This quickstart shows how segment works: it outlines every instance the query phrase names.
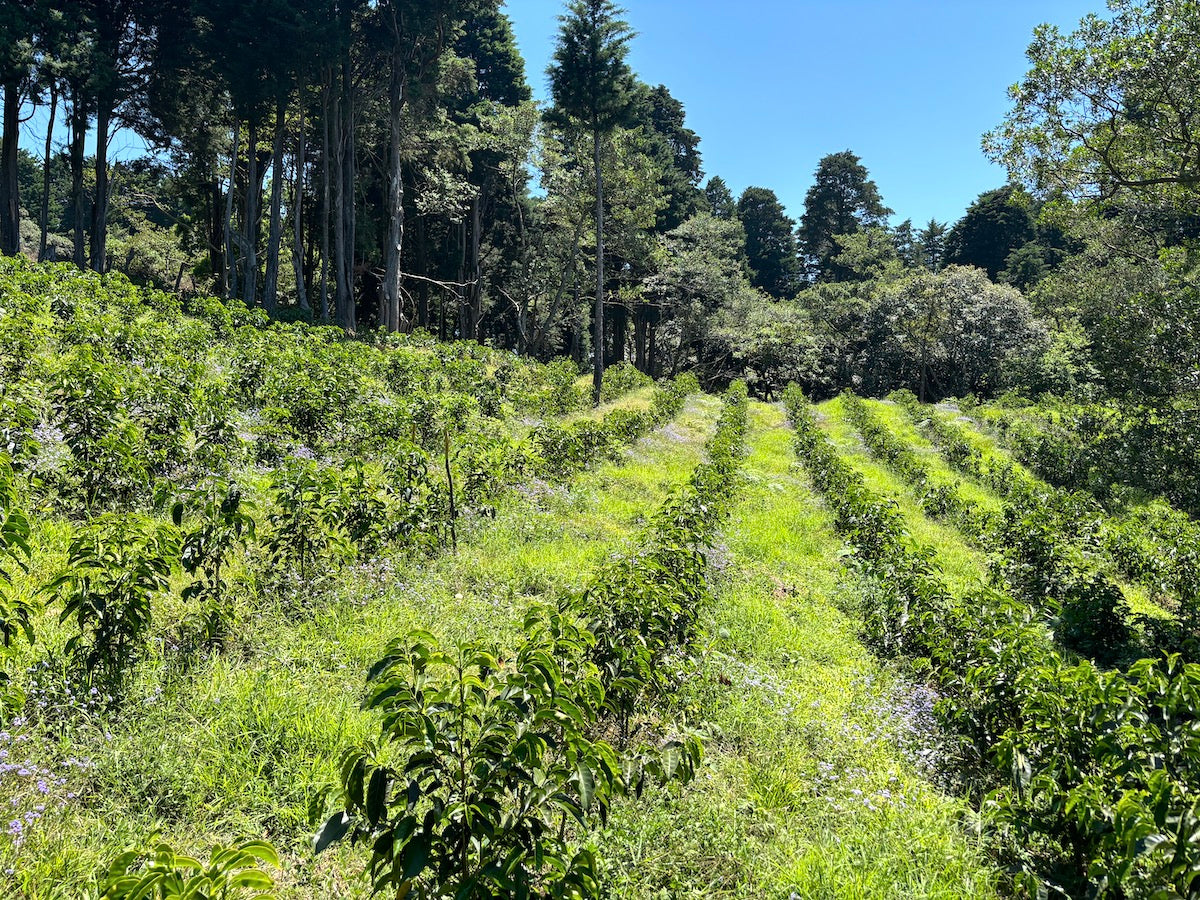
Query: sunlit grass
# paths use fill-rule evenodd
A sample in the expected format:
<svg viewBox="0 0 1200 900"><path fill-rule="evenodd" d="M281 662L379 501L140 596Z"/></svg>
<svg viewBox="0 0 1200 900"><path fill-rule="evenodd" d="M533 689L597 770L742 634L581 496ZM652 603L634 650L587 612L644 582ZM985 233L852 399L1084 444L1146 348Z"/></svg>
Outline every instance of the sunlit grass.
<svg viewBox="0 0 1200 900"><path fill-rule="evenodd" d="M286 859L283 896L293 898L361 896L366 892L358 850L340 850L315 859L308 848L311 802L324 812L321 791L335 783L337 759L343 748L375 735L377 722L359 709L366 670L391 640L416 627L431 630L443 641L473 640L510 646L520 634L520 620L529 603L582 588L593 569L635 537L645 516L691 473L716 422L720 400L694 396L680 415L630 448L621 460L603 464L565 484L533 482L507 493L497 505L495 519L480 518L464 528L458 551L423 560L399 554L338 571L313 595L267 597L240 627L227 652L164 682L160 655L140 668L125 706L115 715L25 748L32 758L51 767L68 752L91 761L62 791L63 808L39 821L16 851L0 841L0 871L11 867L14 896L26 898L76 897L99 863L160 829L177 846L205 854L212 844L262 836L279 845ZM48 550L34 559L36 575L61 563ZM45 646L61 646L62 633L47 624Z"/></svg>
<svg viewBox="0 0 1200 900"><path fill-rule="evenodd" d="M855 622L839 609L854 586L839 561L842 546L825 511L796 467L789 430L778 407L752 404L749 454L742 493L726 531L726 543L714 551L716 599L707 624L712 638L697 675L680 697L681 706L720 727L697 783L651 806L620 807L603 839L614 897L992 897L994 879L972 838L962 829L963 805L938 793L916 769L917 739L908 725L924 689L886 672L857 639Z"/></svg>
<svg viewBox="0 0 1200 900"><path fill-rule="evenodd" d="M853 426L846 420L844 406L840 397L821 404L817 409L820 424L839 451L862 475L868 487L877 494L894 500L903 516L910 534L920 544L933 547L947 583L956 594L960 594L987 581L986 556L953 527L934 521L924 514L915 498L901 479L872 457L863 445Z"/></svg>

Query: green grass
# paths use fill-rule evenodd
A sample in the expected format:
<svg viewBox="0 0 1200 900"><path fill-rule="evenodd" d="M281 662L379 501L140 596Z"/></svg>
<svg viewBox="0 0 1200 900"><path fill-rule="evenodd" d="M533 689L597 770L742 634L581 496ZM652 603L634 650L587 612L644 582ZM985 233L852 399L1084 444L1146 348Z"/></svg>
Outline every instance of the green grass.
<svg viewBox="0 0 1200 900"><path fill-rule="evenodd" d="M655 804L619 808L601 842L612 880L611 896L624 898L955 897L994 896L994 877L961 824L967 812L959 802L940 795L920 773L915 762L921 742L901 714L924 690L884 670L856 638L856 624L839 609L854 586L839 562L841 547L828 516L795 466L790 432L778 407L753 403L745 485L726 531L726 543L714 551L716 601L708 621L711 643L679 700L682 708L718 725L719 737L710 743L700 779L680 793L656 798Z"/></svg>
<svg viewBox="0 0 1200 900"><path fill-rule="evenodd" d="M375 736L378 722L358 708L366 670L391 640L413 628L431 629L442 641L479 640L512 645L527 605L581 589L604 560L629 548L645 519L697 464L720 409L719 399L696 396L676 419L630 448L623 457L559 485L533 481L504 495L492 518L476 518L463 527L458 552L427 559L395 554L332 573L311 593L283 590L252 609L228 651L187 672L162 677L162 653L153 654L136 674L129 701L118 716L72 716L21 745L31 764L57 771L67 756L87 759L50 790L53 813L33 825L17 850L0 839L0 869L14 868L13 881L0 881L0 898L76 898L100 863L159 830L175 847L205 857L210 846L255 836L272 840L283 853L282 898L366 898L362 850L342 847L315 858L308 847L311 811L326 813L340 750ZM612 898L992 897L997 881L969 827L964 803L939 792L924 761L939 756L926 688L885 667L861 645L853 616L858 584L841 563L843 545L795 462L791 432L779 407L753 403L744 482L721 544L710 552L714 598L704 617L704 647L664 719L714 728L697 781L617 805L606 829L596 836ZM47 531L47 549L34 560L39 577L55 567L64 535ZM172 621L156 627L155 640L169 639ZM64 632L44 622L52 647ZM637 390L616 403L642 402Z"/></svg>
<svg viewBox="0 0 1200 900"><path fill-rule="evenodd" d="M364 892L359 851L342 850L314 859L309 849L309 803L336 780L336 760L342 749L376 734L377 722L358 709L366 670L391 640L414 628L430 629L444 641L481 640L507 645L517 636L523 612L532 600L553 598L582 587L598 564L627 544L642 521L693 469L719 412L720 400L697 396L673 422L639 441L622 460L602 465L562 486L535 482L511 492L498 503L495 520L481 519L466 527L458 552L423 561L399 555L344 570L311 596L270 599L240 631L232 649L187 674L161 681L161 659L146 662L123 712L113 717L81 718L59 735L45 734L22 745L32 764L56 770L64 756L89 757L90 764L51 792L50 803L64 805L33 825L19 849L0 838L0 871L13 867L12 881L0 880L0 896L39 898L74 897L100 862L160 829L175 846L206 855L208 845L250 837L269 837L286 855L283 898L356 896ZM10 801L0 780L0 803Z"/></svg>
<svg viewBox="0 0 1200 900"><path fill-rule="evenodd" d="M985 461L995 460L1012 465L1019 472L1031 479L1041 481L1039 477L1000 446L994 438L979 427L978 423L972 419L961 415L954 404L938 404L937 414L943 415L962 427L965 438L981 453ZM1122 592L1131 613L1135 616L1141 615L1156 618L1170 618L1172 614L1153 598L1152 591L1145 586L1120 577L1114 571L1111 576ZM962 484L993 496L994 492L968 479L964 479ZM900 416L901 412L897 409L896 414ZM997 497L995 502L1001 502Z"/></svg>
<svg viewBox="0 0 1200 900"><path fill-rule="evenodd" d="M958 595L986 581L987 569L986 557L980 550L972 546L956 528L937 522L926 516L901 479L872 457L863 445L856 431L846 419L841 397L820 404L817 408L819 423L842 455L861 473L868 487L875 493L895 501L913 538L920 544L935 548L938 562L951 589Z"/></svg>
<svg viewBox="0 0 1200 900"><path fill-rule="evenodd" d="M892 401L864 400L871 413L897 437L908 445L926 464L936 483L956 485L959 496L978 508L989 511L999 510L1004 502L989 488L957 475L942 457L937 449L912 423L903 409Z"/></svg>

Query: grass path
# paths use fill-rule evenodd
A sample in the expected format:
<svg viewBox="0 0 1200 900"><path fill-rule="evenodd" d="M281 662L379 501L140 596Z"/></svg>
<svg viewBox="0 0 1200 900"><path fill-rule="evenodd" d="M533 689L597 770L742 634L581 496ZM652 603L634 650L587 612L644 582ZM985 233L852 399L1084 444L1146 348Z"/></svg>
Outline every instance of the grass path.
<svg viewBox="0 0 1200 900"><path fill-rule="evenodd" d="M714 550L716 601L708 622L712 642L679 702L719 727L720 737L709 744L701 778L682 792L633 809L618 809L602 843L615 898L672 898L993 897L993 877L960 824L966 812L958 801L941 795L921 774L922 760L936 751L930 742L931 693L888 674L857 639L855 622L839 610L851 589L839 561L840 544L829 517L795 465L791 432L779 407L752 403L746 480L726 531L726 544Z"/></svg>
<svg viewBox="0 0 1200 900"><path fill-rule="evenodd" d="M973 419L962 416L955 404L943 403L935 407L936 411L930 414L944 416L962 427L965 437L981 453L985 460L995 460L1001 463L1012 465L1018 472L1035 481L1042 481L1038 475L1018 460L1004 448ZM1155 617L1162 617L1170 615L1152 596L1152 592L1144 585L1125 579L1113 568L1109 576L1119 585L1132 613ZM961 483L966 487L981 491L995 498L996 503L1004 502L990 488L971 479L963 478ZM892 405L894 413L899 419L907 420L902 411Z"/></svg>
<svg viewBox="0 0 1200 900"><path fill-rule="evenodd" d="M81 786L54 817L43 819L14 854L0 842L0 871L12 867L16 886L0 877L0 897L43 898L75 897L98 863L160 828L177 848L197 849L250 836L271 838L286 856L282 898L335 898L365 896L360 859L343 850L314 859L306 847L310 831L308 804L324 785L334 782L340 750L377 733L376 720L358 710L366 670L391 640L416 627L431 630L444 642L476 639L504 644L516 636L527 604L581 587L600 562L635 537L639 524L696 465L721 408L717 397L694 397L673 421L639 441L619 461L603 464L563 485L535 482L508 493L498 504L495 519L481 519L465 527L458 552L419 562L397 556L342 572L329 595L316 598L312 609L298 614L281 607L262 611L238 634L237 651L214 659L172 685L145 678L135 689L125 712L114 721L72 731L57 747L48 741L27 749L39 765L55 766L58 753L91 759Z"/></svg>
<svg viewBox="0 0 1200 900"><path fill-rule="evenodd" d="M838 450L863 476L868 487L877 494L894 499L912 536L918 543L935 548L937 561L943 571L947 583L956 594L986 581L987 565L985 553L970 544L958 530L951 526L934 521L925 514L902 480L881 463L874 459L863 445L856 430L846 419L842 399L838 397L817 406L818 421Z"/></svg>

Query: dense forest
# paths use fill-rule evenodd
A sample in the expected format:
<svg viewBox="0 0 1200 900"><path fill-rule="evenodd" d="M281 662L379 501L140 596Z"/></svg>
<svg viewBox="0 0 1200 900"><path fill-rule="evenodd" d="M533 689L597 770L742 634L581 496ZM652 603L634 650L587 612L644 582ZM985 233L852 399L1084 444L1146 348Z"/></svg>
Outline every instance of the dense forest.
<svg viewBox="0 0 1200 900"><path fill-rule="evenodd" d="M653 376L695 369L709 385L744 376L758 395L777 393L792 379L822 396L851 385L874 393L904 386L929 396L1075 390L1163 397L1191 388L1196 368L1194 265L1187 250L1197 231L1188 119L1190 18L1131 5L1073 35L1038 34L1029 78L1016 89L1012 116L986 139L989 153L1009 166L1014 182L982 194L957 223L887 224L893 216L861 160L847 149L820 159L798 224L769 187L750 187L734 198L721 177L703 172L699 139L667 85L645 85L625 63L632 30L611 3L573 3L566 9L549 77L553 104L538 108L508 20L498 3L304 2L23 2L6 4L3 19L4 151L0 164L0 250L110 271L174 292L236 298L277 318L335 322L349 332L428 330L442 338L467 338L544 359L563 354L602 366L626 360ZM108 150L117 135L133 132L156 149L154 156L113 161ZM1078 57L1111 40L1124 62ZM24 147L25 123L38 123L45 136ZM1161 32L1162 48L1133 47L1148 34ZM1132 90L1139 105L1112 106ZM1148 55L1152 65L1133 65L1129 53Z"/></svg>
<svg viewBox="0 0 1200 900"><path fill-rule="evenodd" d="M852 148L820 157L798 218L764 185L735 193L702 163L701 140L669 86L645 84L629 64L636 14L605 0L566 2L547 72L528 72L500 0L7 0L0 16L0 898L462 898L1188 897L1200 892L1200 9L1196 0L1115 0L1071 29L1037 27L1006 113L981 143L1009 180L979 195L956 222L901 220ZM115 152L133 134L151 149L140 157ZM550 100L536 103L530 79L546 78Z"/></svg>

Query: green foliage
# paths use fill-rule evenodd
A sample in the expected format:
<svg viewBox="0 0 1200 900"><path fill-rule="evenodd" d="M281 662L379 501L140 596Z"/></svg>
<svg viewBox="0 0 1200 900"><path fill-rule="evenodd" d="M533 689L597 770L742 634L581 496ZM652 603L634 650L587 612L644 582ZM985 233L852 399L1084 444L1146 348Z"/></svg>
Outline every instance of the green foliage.
<svg viewBox="0 0 1200 900"><path fill-rule="evenodd" d="M697 735L668 740L661 747L619 751L595 736L605 715L617 716L623 745L632 737L629 722L640 700L659 696L666 686L665 657L688 652L706 590L703 553L735 489L746 424L746 390L733 390L709 447L709 461L696 468L687 488L667 501L650 525L643 549L601 570L589 591L549 609L532 609L525 623L526 637L509 659L494 649L465 644L448 651L438 649L431 635L418 631L395 643L371 669L366 707L382 713L382 743L344 753L340 772L345 809L334 813L318 831L314 844L318 851L347 837L372 847L368 869L374 891L433 897L598 897L601 891L594 851L583 843L589 829L606 821L610 803L618 793L641 795L645 783L693 779L702 748Z"/></svg>
<svg viewBox="0 0 1200 900"><path fill-rule="evenodd" d="M1024 79L1009 91L1014 105L1002 124L984 139L990 155L1038 189L1060 189L1078 197L1105 197L1132 192L1177 201L1197 189L1188 148L1196 140L1196 78L1200 70L1194 5L1166 0L1111 0L1108 15L1088 14L1069 35L1048 24L1037 28L1027 53L1031 66Z"/></svg>
<svg viewBox="0 0 1200 900"><path fill-rule="evenodd" d="M790 299L799 287L800 271L795 234L795 222L786 216L782 205L773 191L760 187L748 187L737 200L737 218L744 230L745 252L751 273L751 284L775 299Z"/></svg>
<svg viewBox="0 0 1200 900"><path fill-rule="evenodd" d="M866 345L872 350L864 367L862 389L868 393L884 393L899 386L928 395L948 396L993 392L1034 362L1044 345L1045 336L1028 302L1014 289L992 284L979 270L953 266L936 273L919 273L883 287L869 307L863 322Z"/></svg>
<svg viewBox="0 0 1200 900"><path fill-rule="evenodd" d="M605 133L626 122L633 105L633 75L625 61L633 33L620 16L623 11L609 0L572 0L565 15L560 18L561 26L554 54L554 63L549 69L551 94L559 114L579 120L592 132Z"/></svg>
<svg viewBox="0 0 1200 900"><path fill-rule="evenodd" d="M841 251L836 240L838 236L854 234L867 227L884 225L891 211L884 206L877 187L856 155L848 150L824 156L818 164L813 183L806 194L805 209L799 228L799 241L813 276L822 281L845 281L852 273L835 259Z"/></svg>
<svg viewBox="0 0 1200 900"><path fill-rule="evenodd" d="M883 649L923 659L943 693L937 712L947 730L961 737L956 754L964 781L987 815L1002 863L1010 866L1021 889L1031 894L1058 892L1071 896L1097 890L1115 895L1185 896L1200 875L1200 854L1187 838L1196 820L1196 802L1189 792L1200 751L1193 740L1192 695L1200 681L1200 667L1183 664L1178 657L1139 661L1126 674L1067 659L1047 643L1045 630L1031 618L1030 609L990 590L957 599L945 587L927 552L912 547L894 510L868 492L859 476L822 435L803 394L791 388L786 401L796 430L797 454L836 513L837 524L874 586L866 627ZM964 450L956 458L974 458Z"/></svg>
<svg viewBox="0 0 1200 900"><path fill-rule="evenodd" d="M34 640L30 606L13 591L13 568L24 572L30 552L30 522L19 506L14 474L6 459L0 455L0 641L6 649L20 630L30 641Z"/></svg>
<svg viewBox="0 0 1200 900"><path fill-rule="evenodd" d="M246 501L238 484L215 479L173 504L171 515L176 527L182 527L181 560L184 571L195 579L182 590L182 599L197 606L191 617L195 625L195 641L204 646L218 646L230 632L234 623L228 595L227 573L232 554L254 540L256 526L252 507ZM189 521L185 528L185 516Z"/></svg>
<svg viewBox="0 0 1200 900"><path fill-rule="evenodd" d="M640 371L630 363L624 361L606 369L605 379L601 394L601 402L611 402L626 393L648 385L652 383L652 379Z"/></svg>
<svg viewBox="0 0 1200 900"><path fill-rule="evenodd" d="M946 239L946 263L979 268L987 272L989 278L996 280L1009 264L1010 257L1035 238L1034 218L1031 209L1031 198L1018 188L1010 185L981 194L968 209L963 218L952 227Z"/></svg>
<svg viewBox="0 0 1200 900"><path fill-rule="evenodd" d="M272 479L273 507L266 517L269 532L265 546L275 566L294 566L301 582L306 584L316 577L321 559L342 560L352 555L352 548L337 506L340 483L339 474L330 467L313 461L299 459L275 473Z"/></svg>
<svg viewBox="0 0 1200 900"><path fill-rule="evenodd" d="M45 588L63 602L60 621L73 620L77 631L64 647L88 685L101 687L117 698L121 693L125 676L141 654L141 644L151 624L154 599L169 589L171 568L180 553L180 536L175 528L136 514L110 514L99 517L80 529L70 544L66 568Z"/></svg>
<svg viewBox="0 0 1200 900"><path fill-rule="evenodd" d="M280 868L278 854L270 844L257 840L230 847L214 849L206 866L196 859L176 853L168 844L160 843L151 851L131 850L118 855L99 878L97 886L101 900L230 900L270 900L275 883L264 867Z"/></svg>
<svg viewBox="0 0 1200 900"><path fill-rule="evenodd" d="M505 665L490 651L462 646L446 653L430 646L433 636L417 633L393 647L371 670L372 687L364 705L383 714L383 738L405 756L404 768L393 768L355 750L343 756L342 777L348 803L346 813L336 813L315 839L318 850L349 830L348 816L355 817L350 839L371 845L370 876L374 890L433 897L551 896L588 897L598 893L594 858L588 849L572 851L563 828L568 820L583 827L595 817L604 818L620 777L619 759L610 746L584 736L603 691L595 676L568 683L555 660L556 647L529 642Z"/></svg>

